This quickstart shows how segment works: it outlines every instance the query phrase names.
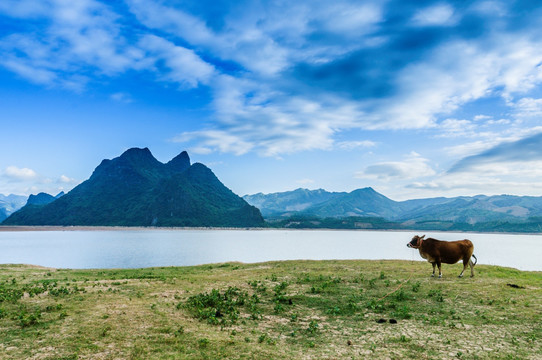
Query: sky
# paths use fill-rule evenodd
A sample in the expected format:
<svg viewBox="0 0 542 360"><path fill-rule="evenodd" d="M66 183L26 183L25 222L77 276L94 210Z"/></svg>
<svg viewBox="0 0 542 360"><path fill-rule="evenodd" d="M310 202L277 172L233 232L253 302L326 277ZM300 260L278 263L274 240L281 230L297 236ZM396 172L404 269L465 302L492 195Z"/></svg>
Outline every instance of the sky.
<svg viewBox="0 0 542 360"><path fill-rule="evenodd" d="M193 161L207 164L226 186L239 195L287 191L300 188L348 191L369 186L396 201L417 198L505 194L542 196L542 4L535 1L405 1L401 0L353 1L300 1L31 0L1 0L0 5L0 194L56 193L69 190L88 178L103 159L113 159L130 147L148 147L159 161L166 162L186 149Z"/></svg>

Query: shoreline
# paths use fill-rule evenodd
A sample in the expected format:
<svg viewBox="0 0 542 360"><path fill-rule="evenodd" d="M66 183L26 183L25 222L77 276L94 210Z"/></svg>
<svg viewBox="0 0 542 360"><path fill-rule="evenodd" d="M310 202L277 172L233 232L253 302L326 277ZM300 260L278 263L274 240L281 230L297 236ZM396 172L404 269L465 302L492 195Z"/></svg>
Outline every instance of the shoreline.
<svg viewBox="0 0 542 360"><path fill-rule="evenodd" d="M73 226L51 225L43 225L17 226L11 225L1 226L0 224L0 232L13 232L20 231L18 232L31 231L145 231L168 230L174 231L187 230L273 230L270 228L249 228L241 227L237 228L233 227L156 227L134 226L93 226L77 225Z"/></svg>
<svg viewBox="0 0 542 360"><path fill-rule="evenodd" d="M190 265L163 265L136 267L107 267L99 268L95 267L83 268L76 268L58 267L34 264L26 263L0 263L0 268L5 267L59 271L120 271L143 270L148 270L152 271L157 270L180 268L219 267L226 267L223 265L258 266L266 266L275 264L308 263L316 263L355 262L379 264L421 264L425 264L426 260L421 258L409 260L405 259L363 259L321 259L320 260L310 259L274 260L253 262L231 261L206 263ZM528 273L537 273L542 275L542 270L529 270L521 269L511 266L488 264L480 264L481 266L515 270L516 271Z"/></svg>
<svg viewBox="0 0 542 360"><path fill-rule="evenodd" d="M480 234L513 235L542 235L542 233L534 232L489 232L485 231L435 230L426 229L422 230L412 229L371 229L367 228L359 229L344 229L322 228L285 228L263 227L162 227L128 226L106 226L70 225L63 226L59 225L0 225L0 232L28 232L51 231L193 231L197 230L202 231L206 230L213 231L223 230L230 231L344 231L375 232L400 232L423 233L444 233Z"/></svg>

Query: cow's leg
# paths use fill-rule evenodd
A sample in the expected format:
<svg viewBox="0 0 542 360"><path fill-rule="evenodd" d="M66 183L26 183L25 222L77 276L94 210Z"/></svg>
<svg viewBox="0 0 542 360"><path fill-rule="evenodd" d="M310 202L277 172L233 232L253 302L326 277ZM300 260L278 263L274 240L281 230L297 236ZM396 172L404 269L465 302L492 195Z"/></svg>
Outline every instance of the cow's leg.
<svg viewBox="0 0 542 360"><path fill-rule="evenodd" d="M463 274L468 265L469 265L470 261L470 260L463 259L463 265L464 265L463 269L459 275L460 278L463 277Z"/></svg>
<svg viewBox="0 0 542 360"><path fill-rule="evenodd" d="M439 271L439 278L442 278L441 266L441 262L439 261L435 264L437 264Z"/></svg>
<svg viewBox="0 0 542 360"><path fill-rule="evenodd" d="M471 271L471 277L474 277L474 272L473 267L474 269L474 264L472 260L472 258L470 258L469 261L469 263L468 263L470 267Z"/></svg>
<svg viewBox="0 0 542 360"><path fill-rule="evenodd" d="M431 263L432 265L433 271L431 277L434 277L435 275L435 273L436 263L435 262Z"/></svg>

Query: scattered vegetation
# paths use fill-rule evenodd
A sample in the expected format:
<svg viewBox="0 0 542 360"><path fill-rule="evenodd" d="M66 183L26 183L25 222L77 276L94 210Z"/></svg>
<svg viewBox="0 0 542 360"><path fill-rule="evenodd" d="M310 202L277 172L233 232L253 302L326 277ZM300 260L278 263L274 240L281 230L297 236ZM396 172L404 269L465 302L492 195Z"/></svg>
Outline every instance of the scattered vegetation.
<svg viewBox="0 0 542 360"><path fill-rule="evenodd" d="M239 359L265 358L274 359L317 358L321 359L384 358L538 359L542 357L541 337L542 273L478 265L476 277L460 279L451 276L440 279L431 278L426 263L401 261L290 261L256 264L220 264L189 267L113 270L60 270L0 264L0 351L2 359L38 358L42 359L115 358L138 359L214 359L218 358Z"/></svg>

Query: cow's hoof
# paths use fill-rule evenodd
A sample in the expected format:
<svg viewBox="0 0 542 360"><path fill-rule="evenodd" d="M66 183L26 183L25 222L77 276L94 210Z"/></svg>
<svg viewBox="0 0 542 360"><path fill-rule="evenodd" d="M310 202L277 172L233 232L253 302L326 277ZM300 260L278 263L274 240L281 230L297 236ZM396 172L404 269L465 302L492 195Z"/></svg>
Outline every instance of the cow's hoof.
<svg viewBox="0 0 542 360"><path fill-rule="evenodd" d="M461 274L457 277L462 278L463 276L463 274Z"/></svg>
<svg viewBox="0 0 542 360"><path fill-rule="evenodd" d="M439 275L438 278L441 279L442 277L442 275Z"/></svg>
<svg viewBox="0 0 542 360"><path fill-rule="evenodd" d="M435 274L432 274L431 277L435 277Z"/></svg>

